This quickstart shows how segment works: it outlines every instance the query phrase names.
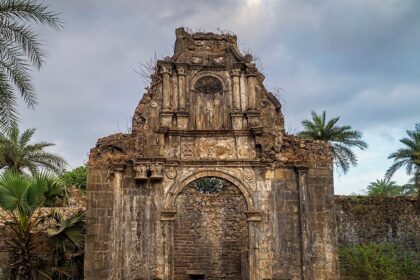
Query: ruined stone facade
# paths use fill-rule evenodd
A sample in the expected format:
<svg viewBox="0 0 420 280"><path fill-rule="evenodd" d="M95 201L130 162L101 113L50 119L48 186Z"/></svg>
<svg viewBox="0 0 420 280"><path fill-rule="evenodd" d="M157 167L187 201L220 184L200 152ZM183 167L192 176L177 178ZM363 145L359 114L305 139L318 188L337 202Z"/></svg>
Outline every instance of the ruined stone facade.
<svg viewBox="0 0 420 280"><path fill-rule="evenodd" d="M158 62L149 87L140 102L133 116L132 133L112 135L98 140L96 147L91 150L88 166L88 195L85 279L134 279L138 280L235 279L241 280L294 279L339 279L336 242L331 149L325 142L304 140L285 133L280 103L263 85L264 77L256 68L251 55L243 55L238 51L236 36L207 33L189 33L181 28L176 30L175 54ZM228 182L222 191L210 194L198 192L193 188L194 181L204 177L216 177Z"/></svg>

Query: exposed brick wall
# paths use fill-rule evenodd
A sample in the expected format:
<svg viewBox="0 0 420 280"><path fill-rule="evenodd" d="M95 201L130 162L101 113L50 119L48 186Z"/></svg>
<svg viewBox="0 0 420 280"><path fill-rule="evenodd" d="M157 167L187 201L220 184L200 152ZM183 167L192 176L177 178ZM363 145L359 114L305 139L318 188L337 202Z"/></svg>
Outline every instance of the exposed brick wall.
<svg viewBox="0 0 420 280"><path fill-rule="evenodd" d="M245 212L247 209L245 199L237 188L229 184L218 194L206 194L198 192L192 183L184 189L177 199L177 216L174 226L174 240L175 280L186 280L195 279L186 273L194 271L205 273L208 280L216 279L237 280L242 279L241 271L247 268L240 262L247 253L248 241L248 229Z"/></svg>

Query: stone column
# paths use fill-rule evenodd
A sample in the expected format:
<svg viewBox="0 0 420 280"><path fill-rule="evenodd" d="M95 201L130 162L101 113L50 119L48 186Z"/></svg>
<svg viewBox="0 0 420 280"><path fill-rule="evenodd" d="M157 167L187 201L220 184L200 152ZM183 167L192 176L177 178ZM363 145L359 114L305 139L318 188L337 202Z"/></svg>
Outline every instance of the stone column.
<svg viewBox="0 0 420 280"><path fill-rule="evenodd" d="M171 89L171 76L170 78L172 64L168 61L160 61L159 64L161 68L162 80L162 109L160 114L161 122L161 126L163 127L170 128L172 125L172 121L173 113L172 113L170 108L171 104L171 93L170 95Z"/></svg>
<svg viewBox="0 0 420 280"><path fill-rule="evenodd" d="M249 252L248 250L249 257L248 272L249 274L247 279L252 280L260 280L260 276L258 272L258 242L257 238L258 238L257 228L261 221L261 212L252 210L246 212L248 225L249 229Z"/></svg>
<svg viewBox="0 0 420 280"><path fill-rule="evenodd" d="M167 210L163 210L161 213L161 220L164 239L163 250L164 248L164 257L163 280L174 280L174 255L173 251L174 241L174 234L173 229L176 211L172 209Z"/></svg>
<svg viewBox="0 0 420 280"><path fill-rule="evenodd" d="M168 110L170 107L170 90L171 86L170 79L171 67L170 63L162 63L161 66L162 81L163 101L163 110Z"/></svg>
<svg viewBox="0 0 420 280"><path fill-rule="evenodd" d="M255 66L249 66L246 70L247 81L248 89L248 110L256 110L256 88L255 90L256 84L256 78L257 72Z"/></svg>
<svg viewBox="0 0 420 280"><path fill-rule="evenodd" d="M186 81L187 65L185 64L178 64L176 65L178 76L178 102L177 123L178 129L182 129L183 130L187 129L188 123L189 114L186 109Z"/></svg>
<svg viewBox="0 0 420 280"><path fill-rule="evenodd" d="M186 98L185 94L186 88L186 65L182 64L177 64L178 79L179 91L179 102L178 100L180 110L185 110L186 108Z"/></svg>
<svg viewBox="0 0 420 280"><path fill-rule="evenodd" d="M299 214L301 237L301 258L302 266L301 264L302 274L302 279L304 280L311 279L308 273L310 269L308 266L308 224L307 220L308 210L307 206L308 202L307 191L307 168L298 168L298 184L299 206Z"/></svg>
<svg viewBox="0 0 420 280"><path fill-rule="evenodd" d="M179 100L178 93L178 77L176 73L174 72L173 71L171 78L171 82L172 86L171 87L171 91L172 107L175 112L178 108L178 98Z"/></svg>
<svg viewBox="0 0 420 280"><path fill-rule="evenodd" d="M239 130L243 129L243 114L241 111L241 100L240 83L241 69L239 68L235 68L231 70L232 83L233 87L232 86L233 104L233 112L229 115L231 116L232 128L235 130Z"/></svg>
<svg viewBox="0 0 420 280"><path fill-rule="evenodd" d="M233 110L236 112L240 111L240 78L241 70L237 68L231 70L231 74L233 87Z"/></svg>

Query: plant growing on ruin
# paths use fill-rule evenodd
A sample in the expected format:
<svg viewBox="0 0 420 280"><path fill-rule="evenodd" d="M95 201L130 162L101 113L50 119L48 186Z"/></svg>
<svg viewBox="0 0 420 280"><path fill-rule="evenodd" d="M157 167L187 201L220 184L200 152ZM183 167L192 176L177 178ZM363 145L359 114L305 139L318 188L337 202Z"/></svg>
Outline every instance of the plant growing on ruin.
<svg viewBox="0 0 420 280"><path fill-rule="evenodd" d="M64 168L67 164L63 158L57 154L45 151L46 148L56 145L55 144L43 141L31 144L30 142L35 132L35 129L27 129L21 134L19 129L17 126L13 126L5 132L0 134L0 169L3 169L14 172L19 173L29 172L33 175L39 173L40 169L48 170L55 173L59 173L63 172Z"/></svg>
<svg viewBox="0 0 420 280"><path fill-rule="evenodd" d="M50 11L45 4L39 4L34 0L2 0L0 3L0 128L7 128L16 123L18 116L16 108L16 95L15 90L17 90L29 108L33 108L36 103L36 97L35 92L30 75L30 66L38 70L44 65L44 52L42 48L36 32L29 26L34 23L41 24L45 24L57 30L61 29L61 24L56 13Z"/></svg>
<svg viewBox="0 0 420 280"><path fill-rule="evenodd" d="M85 224L86 215L85 211L79 211L66 218L62 213L55 211L54 210L50 216L52 218L53 222L51 226L47 231L48 234L54 246L54 262L52 270L52 279L83 279L84 244Z"/></svg>
<svg viewBox="0 0 420 280"><path fill-rule="evenodd" d="M388 159L392 159L395 161L391 166L386 172L385 177L390 179L399 168L405 167L407 174L413 176L414 185L416 186L418 195L420 197L420 132L420 123L417 123L414 130L407 130L406 132L408 136L399 140L404 146L388 156ZM420 210L420 199L418 204Z"/></svg>
<svg viewBox="0 0 420 280"><path fill-rule="evenodd" d="M304 138L316 140L322 140L330 143L332 147L335 165L345 173L347 173L350 167L357 165L357 159L355 154L351 149L355 147L363 150L367 148L368 146L366 142L362 140L362 134L360 131L354 130L349 125L342 126L336 125L341 117L335 117L329 120L326 119L326 114L325 110L320 116L312 110L312 120L305 120L301 122L304 128L298 135Z"/></svg>
<svg viewBox="0 0 420 280"><path fill-rule="evenodd" d="M397 196L402 194L402 190L400 186L396 184L396 182L389 179L379 179L374 182L371 182L367 187L367 194L370 196Z"/></svg>
<svg viewBox="0 0 420 280"><path fill-rule="evenodd" d="M215 177L204 177L198 179L194 181L194 185L197 191L201 193L214 194L219 193L223 188L224 184L223 180Z"/></svg>

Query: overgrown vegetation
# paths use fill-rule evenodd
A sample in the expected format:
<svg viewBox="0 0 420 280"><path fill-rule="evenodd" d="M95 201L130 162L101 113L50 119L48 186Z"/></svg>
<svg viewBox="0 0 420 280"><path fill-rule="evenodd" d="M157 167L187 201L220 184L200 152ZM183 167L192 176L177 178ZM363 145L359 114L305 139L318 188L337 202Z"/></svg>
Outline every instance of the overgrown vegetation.
<svg viewBox="0 0 420 280"><path fill-rule="evenodd" d="M402 250L396 244L386 243L371 243L363 245L358 245L350 247L340 248L340 263L342 279L351 280L398 280L402 279L407 280L417 280L420 273L420 252Z"/></svg>
<svg viewBox="0 0 420 280"><path fill-rule="evenodd" d="M83 210L67 218L60 214L54 213L48 217L44 215L39 207L54 204L57 197L61 199L64 184L62 180L47 174L38 174L34 176L10 172L6 172L0 176L0 206L6 214L0 217L6 225L4 239L9 257L6 273L9 279L23 280L42 279L83 279L83 251L85 215ZM47 242L52 242L54 246L53 264L39 256L40 247L48 246ZM46 241L43 237L47 228L50 239Z"/></svg>
<svg viewBox="0 0 420 280"><path fill-rule="evenodd" d="M65 182L68 186L75 186L80 189L84 191L86 191L87 181L87 169L86 165L84 165L76 168L70 171L65 172L62 177Z"/></svg>
<svg viewBox="0 0 420 280"><path fill-rule="evenodd" d="M196 180L194 183L196 190L202 193L211 194L219 193L223 188L224 184L223 180L216 177L204 177Z"/></svg>
<svg viewBox="0 0 420 280"><path fill-rule="evenodd" d="M54 247L52 268L51 275L52 279L62 280L83 279L84 277L83 265L84 257L84 240L86 215L84 211L79 211L75 213L67 218L61 213L54 210L49 217L53 222L47 232Z"/></svg>

